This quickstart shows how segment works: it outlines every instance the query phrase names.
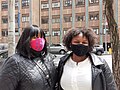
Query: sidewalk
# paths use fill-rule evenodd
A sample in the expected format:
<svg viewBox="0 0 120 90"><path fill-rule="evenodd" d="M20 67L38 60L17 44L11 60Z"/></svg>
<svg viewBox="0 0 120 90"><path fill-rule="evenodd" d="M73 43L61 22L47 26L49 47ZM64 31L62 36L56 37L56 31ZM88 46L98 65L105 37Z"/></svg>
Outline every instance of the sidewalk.
<svg viewBox="0 0 120 90"><path fill-rule="evenodd" d="M106 51L108 52L104 51L103 55L111 55L108 51Z"/></svg>

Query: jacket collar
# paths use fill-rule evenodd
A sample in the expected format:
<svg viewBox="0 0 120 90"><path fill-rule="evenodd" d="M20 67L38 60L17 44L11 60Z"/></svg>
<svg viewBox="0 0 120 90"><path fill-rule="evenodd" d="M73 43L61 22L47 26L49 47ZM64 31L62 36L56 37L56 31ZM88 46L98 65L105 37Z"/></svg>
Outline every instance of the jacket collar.
<svg viewBox="0 0 120 90"><path fill-rule="evenodd" d="M95 66L101 65L105 63L102 62L102 59L96 55L92 53L89 53L88 55L92 64ZM61 57L61 61L64 65L66 62L73 53L71 51L71 53L64 55L66 56Z"/></svg>
<svg viewBox="0 0 120 90"><path fill-rule="evenodd" d="M102 61L102 59L93 53L89 53L89 55L90 59L93 64L94 66L95 64L95 66L104 64Z"/></svg>

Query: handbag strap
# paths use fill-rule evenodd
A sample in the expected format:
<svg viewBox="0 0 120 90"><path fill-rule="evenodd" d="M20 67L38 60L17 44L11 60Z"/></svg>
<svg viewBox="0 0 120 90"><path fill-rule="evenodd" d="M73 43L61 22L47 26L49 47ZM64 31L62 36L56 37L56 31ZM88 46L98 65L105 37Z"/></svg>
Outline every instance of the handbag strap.
<svg viewBox="0 0 120 90"><path fill-rule="evenodd" d="M50 72L46 64L40 60L33 60L34 64L35 63L40 70L37 71L39 71L39 74L40 72L41 74L40 69L44 75L47 82L50 88L51 86L51 77Z"/></svg>

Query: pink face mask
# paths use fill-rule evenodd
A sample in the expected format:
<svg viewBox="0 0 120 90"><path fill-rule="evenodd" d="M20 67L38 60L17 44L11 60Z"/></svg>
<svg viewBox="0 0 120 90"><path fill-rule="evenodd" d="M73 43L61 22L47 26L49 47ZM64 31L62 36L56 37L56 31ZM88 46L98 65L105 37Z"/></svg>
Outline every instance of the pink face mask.
<svg viewBox="0 0 120 90"><path fill-rule="evenodd" d="M37 38L35 39L30 41L31 48L36 51L40 51L44 48L45 42L44 38Z"/></svg>

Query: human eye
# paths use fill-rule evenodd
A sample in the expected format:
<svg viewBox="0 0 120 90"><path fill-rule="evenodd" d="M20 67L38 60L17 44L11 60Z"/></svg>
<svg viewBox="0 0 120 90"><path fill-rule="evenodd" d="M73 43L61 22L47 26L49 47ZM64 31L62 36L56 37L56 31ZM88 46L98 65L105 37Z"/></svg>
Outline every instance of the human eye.
<svg viewBox="0 0 120 90"><path fill-rule="evenodd" d="M79 44L79 41L73 41L74 44Z"/></svg>

